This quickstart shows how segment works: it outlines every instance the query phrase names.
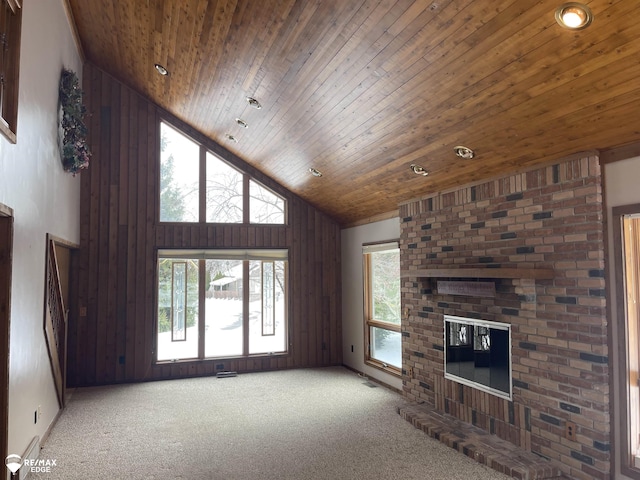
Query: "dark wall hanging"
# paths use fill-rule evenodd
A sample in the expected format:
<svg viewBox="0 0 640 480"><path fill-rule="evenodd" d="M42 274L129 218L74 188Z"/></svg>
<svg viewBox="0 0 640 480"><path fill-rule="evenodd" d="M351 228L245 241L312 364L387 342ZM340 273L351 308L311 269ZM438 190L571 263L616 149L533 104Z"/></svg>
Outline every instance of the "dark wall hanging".
<svg viewBox="0 0 640 480"><path fill-rule="evenodd" d="M60 120L60 145L61 159L64 170L71 173L75 176L81 169L88 168L91 154L86 141L87 133L87 128L84 122L86 110L82 102L83 92L80 88L78 78L75 72L63 68L61 75L59 87Z"/></svg>

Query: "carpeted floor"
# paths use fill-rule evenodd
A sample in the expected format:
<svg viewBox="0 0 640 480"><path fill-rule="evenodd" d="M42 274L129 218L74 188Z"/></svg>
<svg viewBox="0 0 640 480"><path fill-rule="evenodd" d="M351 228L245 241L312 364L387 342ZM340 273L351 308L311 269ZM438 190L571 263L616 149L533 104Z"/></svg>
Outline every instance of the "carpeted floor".
<svg viewBox="0 0 640 480"><path fill-rule="evenodd" d="M213 377L76 389L40 453L40 459L56 463L48 473L30 473L28 478L47 480L181 479L198 480L255 480L353 479L504 480L508 477L487 468L430 438L401 418L395 408L405 402L399 394L370 382L347 369L340 367L247 374L221 379Z"/></svg>

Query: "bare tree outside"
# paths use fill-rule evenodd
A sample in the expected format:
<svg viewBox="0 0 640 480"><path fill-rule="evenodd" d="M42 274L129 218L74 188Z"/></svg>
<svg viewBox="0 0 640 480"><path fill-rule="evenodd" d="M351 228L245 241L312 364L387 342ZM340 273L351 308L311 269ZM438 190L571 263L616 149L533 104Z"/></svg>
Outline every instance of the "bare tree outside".
<svg viewBox="0 0 640 480"><path fill-rule="evenodd" d="M209 152L206 157L207 162L206 169L206 217L208 222L219 223L242 223L243 219L243 174Z"/></svg>
<svg viewBox="0 0 640 480"><path fill-rule="evenodd" d="M285 223L285 203L284 199L251 179L250 184L250 211L251 223L264 224L281 224Z"/></svg>
<svg viewBox="0 0 640 480"><path fill-rule="evenodd" d="M285 224L285 199L252 179L249 180L249 192L244 192L244 174L211 152L206 153L206 179L204 184L206 203L206 222L238 224L244 221L244 195L249 195L249 222L253 224ZM160 222L198 222L200 217L199 213L200 183L199 171L200 161L200 146L165 123L161 123L160 149Z"/></svg>

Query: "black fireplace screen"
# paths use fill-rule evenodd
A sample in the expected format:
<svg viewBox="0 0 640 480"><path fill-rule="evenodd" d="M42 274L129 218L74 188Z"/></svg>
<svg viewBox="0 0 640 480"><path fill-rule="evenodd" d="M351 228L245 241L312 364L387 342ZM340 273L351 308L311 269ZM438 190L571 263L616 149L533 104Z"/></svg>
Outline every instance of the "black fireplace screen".
<svg viewBox="0 0 640 480"><path fill-rule="evenodd" d="M480 389L504 397L511 399L511 354L510 325L499 323L445 315L445 377Z"/></svg>

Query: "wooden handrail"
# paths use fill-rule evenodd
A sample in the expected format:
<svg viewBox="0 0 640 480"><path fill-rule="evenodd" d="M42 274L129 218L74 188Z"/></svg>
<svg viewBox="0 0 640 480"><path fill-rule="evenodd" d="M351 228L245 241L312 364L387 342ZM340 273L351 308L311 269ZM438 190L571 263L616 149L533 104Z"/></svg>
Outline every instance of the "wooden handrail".
<svg viewBox="0 0 640 480"><path fill-rule="evenodd" d="M64 393L65 383L64 379L65 371L66 340L67 322L67 312L64 305L54 241L50 239L48 253L47 284L46 304L47 302L47 314L45 320L45 331L50 360L59 402L61 407L64 405Z"/></svg>

